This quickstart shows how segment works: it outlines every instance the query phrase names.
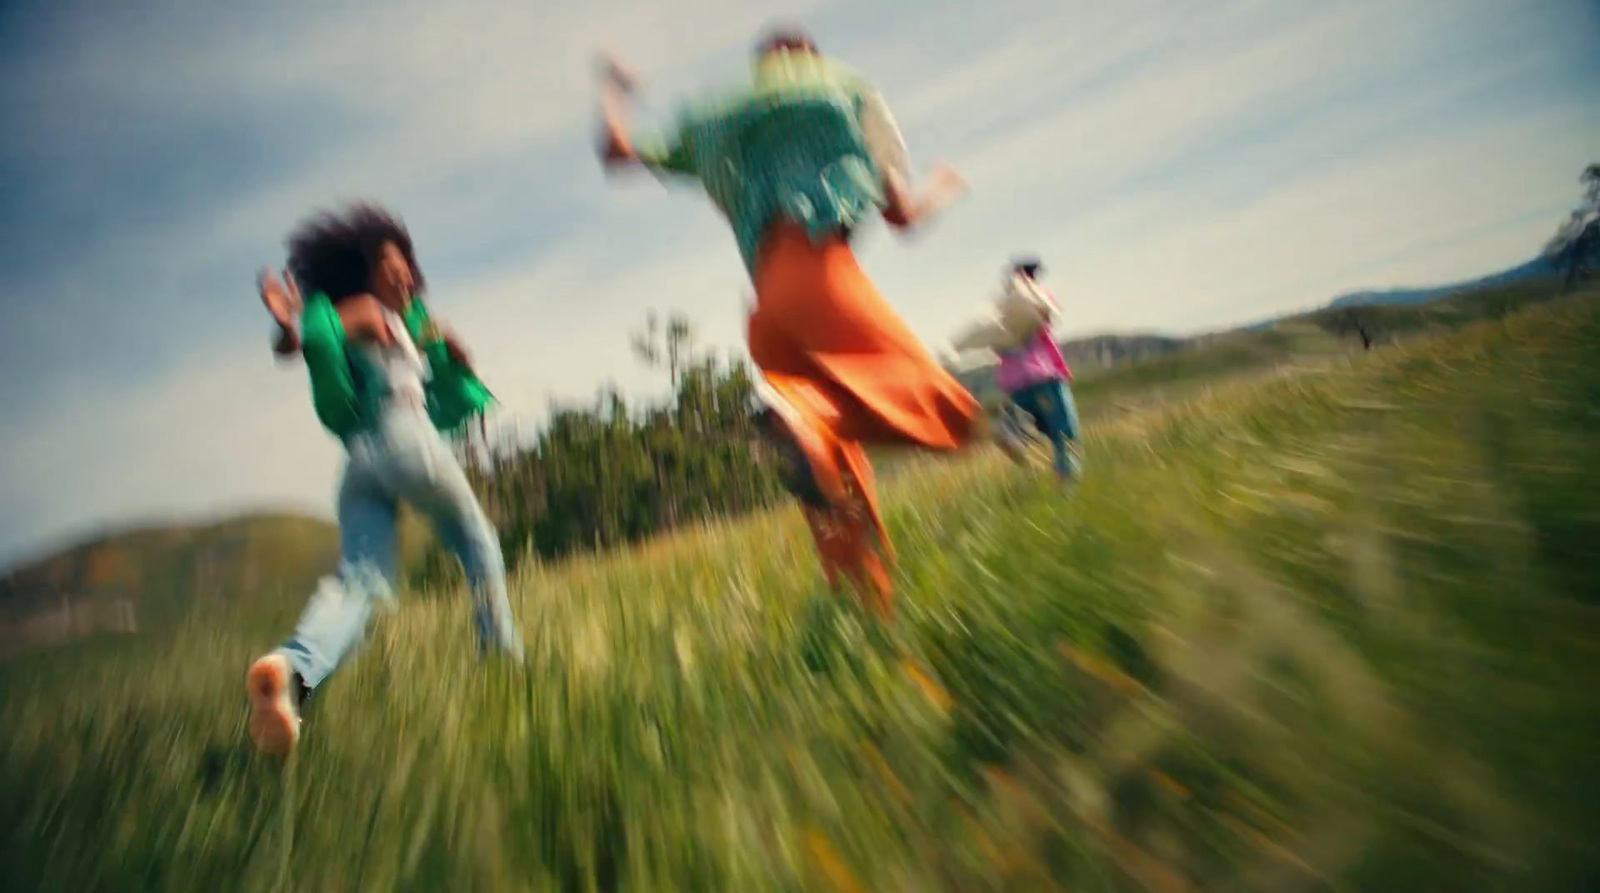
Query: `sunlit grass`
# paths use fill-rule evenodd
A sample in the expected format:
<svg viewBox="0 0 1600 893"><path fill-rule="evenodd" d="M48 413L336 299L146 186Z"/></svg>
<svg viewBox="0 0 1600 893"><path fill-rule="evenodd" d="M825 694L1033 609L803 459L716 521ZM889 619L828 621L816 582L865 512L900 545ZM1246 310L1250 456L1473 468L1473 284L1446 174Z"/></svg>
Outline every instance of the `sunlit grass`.
<svg viewBox="0 0 1600 893"><path fill-rule="evenodd" d="M408 598L309 712L303 749L287 767L254 757L244 745L243 668L284 631L194 623L168 647L87 656L70 669L31 662L0 677L6 735L0 747L0 829L7 882L42 890L1383 890L1572 890L1597 870L1600 612L1600 487L1589 472L1600 444L1600 304L1581 299L1361 357L1321 352L1312 366L1246 381L1223 376L1186 390L1184 399L1106 418L1090 432L1086 479L1072 491L988 453L905 468L887 494L900 557L901 623L887 635L826 594L802 522L792 509L696 529L607 556L523 569L514 589L530 652L526 668L477 662L464 597Z"/></svg>

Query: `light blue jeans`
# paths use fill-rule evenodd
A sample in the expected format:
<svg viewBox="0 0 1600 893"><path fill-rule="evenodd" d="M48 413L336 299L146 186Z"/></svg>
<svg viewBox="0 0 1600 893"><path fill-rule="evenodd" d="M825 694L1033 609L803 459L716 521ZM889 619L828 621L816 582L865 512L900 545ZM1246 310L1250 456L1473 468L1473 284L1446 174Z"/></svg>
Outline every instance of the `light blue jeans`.
<svg viewBox="0 0 1600 893"><path fill-rule="evenodd" d="M1076 477L1080 472L1080 462L1068 446L1079 439L1079 420L1071 389L1064 380L1053 379L1018 389L1009 395L1014 404L1033 418L1038 430L1049 438L1053 446L1055 471L1063 477Z"/></svg>
<svg viewBox="0 0 1600 893"><path fill-rule="evenodd" d="M429 517L442 541L460 560L472 591L478 640L482 652L494 648L521 660L522 645L507 598L506 571L496 531L476 499L462 467L422 410L398 405L388 410L373 430L353 436L347 443L348 456L338 497L341 561L337 574L322 580L303 612L293 634L278 650L288 657L307 689L315 689L363 639L377 599L390 602L396 573L397 507L402 499Z"/></svg>

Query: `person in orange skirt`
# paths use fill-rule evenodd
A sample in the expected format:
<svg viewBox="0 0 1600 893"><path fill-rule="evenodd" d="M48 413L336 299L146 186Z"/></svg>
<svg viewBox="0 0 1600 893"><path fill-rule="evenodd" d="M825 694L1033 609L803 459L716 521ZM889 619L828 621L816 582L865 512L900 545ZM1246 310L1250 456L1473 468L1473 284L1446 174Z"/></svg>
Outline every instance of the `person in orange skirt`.
<svg viewBox="0 0 1600 893"><path fill-rule="evenodd" d="M786 484L803 504L830 587L849 582L885 620L895 613L889 569L895 557L880 511L866 444L898 445L953 451L973 441L983 414L979 404L917 339L860 268L850 244L854 230L878 216L900 231L910 230L939 212L966 189L961 177L947 165L936 168L925 191L913 194L904 142L879 92L855 71L820 54L808 35L791 30L775 34L758 46L752 87L683 109L669 139L637 139L628 126L625 106L635 79L615 61L607 61L602 77L603 157L609 169L634 167L698 182L732 226L757 295L749 321L747 346L766 384L763 419L787 460Z"/></svg>

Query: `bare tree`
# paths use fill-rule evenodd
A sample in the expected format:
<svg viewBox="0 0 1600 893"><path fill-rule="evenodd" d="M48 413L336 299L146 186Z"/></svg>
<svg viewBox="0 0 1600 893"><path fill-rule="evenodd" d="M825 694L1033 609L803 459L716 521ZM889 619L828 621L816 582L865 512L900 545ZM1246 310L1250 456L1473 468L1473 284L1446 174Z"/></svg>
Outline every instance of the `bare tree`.
<svg viewBox="0 0 1600 893"><path fill-rule="evenodd" d="M645 330L633 334L631 343L634 353L639 360L652 368L666 368L669 374L673 390L677 390L683 373L694 361L696 355L695 334L692 324L684 314L675 310L669 314L664 330L656 311L650 311L647 316Z"/></svg>
<svg viewBox="0 0 1600 893"><path fill-rule="evenodd" d="M1565 269L1564 288L1569 290L1584 276L1600 265L1600 162L1587 166L1578 179L1585 189L1580 203L1562 223L1544 248L1544 255Z"/></svg>
<svg viewBox="0 0 1600 893"><path fill-rule="evenodd" d="M1371 307L1353 306L1342 309L1332 319L1332 328L1335 333L1341 335L1355 335L1359 337L1365 350L1370 350L1380 330L1377 314Z"/></svg>

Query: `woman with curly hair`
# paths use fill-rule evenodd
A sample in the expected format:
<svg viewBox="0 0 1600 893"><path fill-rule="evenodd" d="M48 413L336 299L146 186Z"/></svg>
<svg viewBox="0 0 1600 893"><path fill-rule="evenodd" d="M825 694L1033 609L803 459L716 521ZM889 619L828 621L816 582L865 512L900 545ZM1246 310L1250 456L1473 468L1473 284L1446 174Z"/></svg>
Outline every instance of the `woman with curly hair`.
<svg viewBox="0 0 1600 893"><path fill-rule="evenodd" d="M433 324L420 295L425 286L408 231L396 217L371 205L356 205L338 213L322 213L304 222L288 239L289 259L283 282L267 270L259 278L260 297L280 328L273 350L281 356L301 355L309 371L314 407L321 423L342 442L348 455L337 497L342 559L336 575L323 579L288 640L253 664L246 677L252 708L250 734L261 751L282 756L291 751L299 739L302 703L361 641L377 599L389 600L396 571L396 515L399 502L405 501L431 518L442 540L460 560L472 590L479 645L521 659L522 645L507 598L505 567L496 531L474 495L464 471L440 433L457 430L482 416L492 399L475 374L459 338Z"/></svg>
<svg viewBox="0 0 1600 893"><path fill-rule="evenodd" d="M603 157L609 168L636 167L697 182L731 224L758 299L748 324L748 349L767 386L766 422L789 460L788 485L802 501L830 586L847 577L885 619L893 615L892 587L886 566L894 556L879 510L866 444L904 445L948 452L970 443L982 408L917 339L860 268L851 247L852 233L878 215L899 230L909 230L933 216L965 189L962 179L948 166L935 169L928 192L912 194L906 147L881 95L862 76L822 54L804 32L784 29L758 46L752 88L685 110L669 140L634 139L625 120L624 105L634 78L614 61L605 65L602 98L605 127Z"/></svg>

